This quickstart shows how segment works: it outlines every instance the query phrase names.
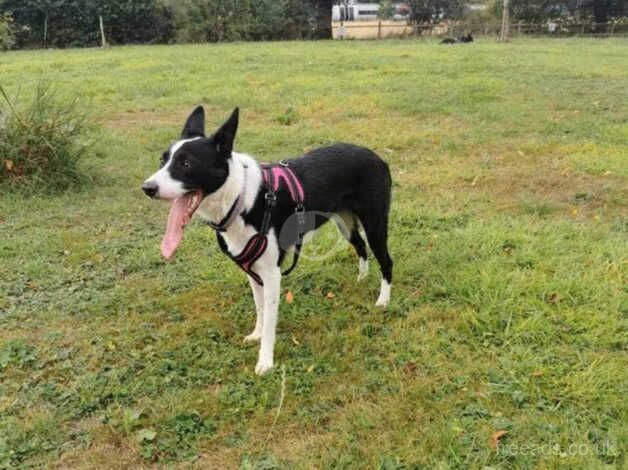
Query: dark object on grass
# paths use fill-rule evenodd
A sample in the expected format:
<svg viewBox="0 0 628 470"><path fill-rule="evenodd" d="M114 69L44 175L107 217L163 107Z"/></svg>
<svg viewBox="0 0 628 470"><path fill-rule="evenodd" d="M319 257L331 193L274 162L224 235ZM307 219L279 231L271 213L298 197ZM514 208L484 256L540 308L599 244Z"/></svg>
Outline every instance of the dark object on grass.
<svg viewBox="0 0 628 470"><path fill-rule="evenodd" d="M474 41L474 39L471 33L466 34L468 35L464 35L457 38L449 37L444 38L440 43L441 44L446 44L465 43L469 43Z"/></svg>
<svg viewBox="0 0 628 470"><path fill-rule="evenodd" d="M458 42L465 43L469 43L474 41L474 39L471 33L469 33L465 36L461 36L458 38Z"/></svg>

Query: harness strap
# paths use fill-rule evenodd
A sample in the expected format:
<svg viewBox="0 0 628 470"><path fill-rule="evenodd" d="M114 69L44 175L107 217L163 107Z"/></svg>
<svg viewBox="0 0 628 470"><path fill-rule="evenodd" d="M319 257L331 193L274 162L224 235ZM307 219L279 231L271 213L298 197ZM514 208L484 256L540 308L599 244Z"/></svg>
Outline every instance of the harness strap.
<svg viewBox="0 0 628 470"><path fill-rule="evenodd" d="M215 230L222 232L226 231L226 230L240 213L241 213L243 205L243 198L241 194L234 202L229 210L225 216L220 222L216 223L210 221L206 222Z"/></svg>
<svg viewBox="0 0 628 470"><path fill-rule="evenodd" d="M264 179L270 191L274 192L278 190L282 181L283 181L296 205L295 212L297 219L297 238L295 242L294 253L292 263L290 267L285 271L281 275L288 275L297 265L301 250L305 233L305 218L304 214L305 210L304 205L305 194L302 185L292 169L289 167L289 163L283 160L277 165L264 165Z"/></svg>
<svg viewBox="0 0 628 470"><path fill-rule="evenodd" d="M298 203L304 201L304 191L299 181L293 171L289 168L285 162L280 162L280 166L273 166L265 169L264 175L266 180L269 182L269 186L274 192L278 191L281 181L284 181L288 189L293 200Z"/></svg>
<svg viewBox="0 0 628 470"><path fill-rule="evenodd" d="M262 256L266 249L268 242L267 235L257 234L250 238L242 252L236 257L231 256L238 266L254 279L260 286L263 286L263 282L260 276L252 270L252 265Z"/></svg>
<svg viewBox="0 0 628 470"><path fill-rule="evenodd" d="M265 198L265 208L260 231L251 237L239 255L234 256L224 247L224 251L234 260L239 267L255 280L262 287L264 282L259 275L252 270L252 266L264 253L268 244L267 236L271 226L272 216L272 210L276 203L277 199L276 193L279 189L282 181L287 188L292 199L296 203L295 211L297 219L297 235L293 260L291 266L281 274L288 275L296 266L299 258L305 232L304 200L305 194L302 185L286 161L282 161L277 165L262 165L263 182L266 187ZM217 224L209 222L210 226L219 232L224 231L242 211L243 201L242 194L236 200L224 218Z"/></svg>
<svg viewBox="0 0 628 470"><path fill-rule="evenodd" d="M213 229L222 232L226 231L227 229L235 220L241 213L243 209L244 205L244 195L246 187L246 170L248 167L244 164L244 173L243 180L242 189L240 193L230 208L225 216L217 223L210 221L207 222Z"/></svg>

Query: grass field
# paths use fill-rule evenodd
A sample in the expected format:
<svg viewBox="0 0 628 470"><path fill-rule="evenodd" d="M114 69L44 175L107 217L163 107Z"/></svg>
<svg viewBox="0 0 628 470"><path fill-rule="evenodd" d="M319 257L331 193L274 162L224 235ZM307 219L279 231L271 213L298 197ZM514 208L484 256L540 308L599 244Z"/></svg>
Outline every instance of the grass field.
<svg viewBox="0 0 628 470"><path fill-rule="evenodd" d="M53 82L63 97L78 93L98 123L98 145L82 166L94 179L87 188L54 196L0 195L0 467L81 469L156 467L234 468L619 469L626 466L628 367L627 352L628 190L628 41L571 39L567 40L523 40L505 45L487 42L451 47L416 41L264 43L1 53L0 82L12 94L29 95L41 78ZM211 126L220 123L237 104L242 110L237 149L272 161L341 139L372 147L390 163L394 182L390 248L396 264L391 306L384 312L374 307L379 285L377 269L357 284L357 259L348 244L329 259L319 255L337 246L336 228L328 227L307 250L310 255L282 285L295 301L281 304L274 372L261 378L253 374L258 349L241 341L254 325L253 301L243 274L220 253L211 231L197 222L190 226L175 261L165 264L158 251L168 209L141 194L140 182L156 168L161 152L178 134L186 116L199 103L205 104Z"/></svg>

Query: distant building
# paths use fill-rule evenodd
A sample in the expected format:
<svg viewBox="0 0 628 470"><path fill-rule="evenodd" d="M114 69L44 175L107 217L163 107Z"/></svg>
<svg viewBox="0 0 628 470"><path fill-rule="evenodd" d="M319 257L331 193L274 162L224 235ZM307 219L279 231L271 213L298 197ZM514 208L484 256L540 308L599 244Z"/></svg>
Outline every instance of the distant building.
<svg viewBox="0 0 628 470"><path fill-rule="evenodd" d="M370 21L377 20L380 4L368 1L352 0L344 0L336 3L332 8L332 21ZM409 9L405 3L401 2L393 2L394 11L393 20L403 21L408 19Z"/></svg>
<svg viewBox="0 0 628 470"><path fill-rule="evenodd" d="M488 8L487 4L483 3L467 3L463 5L463 9L465 13L478 12L486 11Z"/></svg>

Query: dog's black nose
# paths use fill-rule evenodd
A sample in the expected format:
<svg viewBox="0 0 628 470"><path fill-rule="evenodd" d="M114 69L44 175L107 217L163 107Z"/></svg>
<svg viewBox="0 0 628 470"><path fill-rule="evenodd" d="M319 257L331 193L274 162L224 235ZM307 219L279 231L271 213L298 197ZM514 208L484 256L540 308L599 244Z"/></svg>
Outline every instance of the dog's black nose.
<svg viewBox="0 0 628 470"><path fill-rule="evenodd" d="M142 190L144 191L146 195L152 198L156 196L158 191L158 187L157 183L148 181L150 182L144 182L142 186Z"/></svg>

